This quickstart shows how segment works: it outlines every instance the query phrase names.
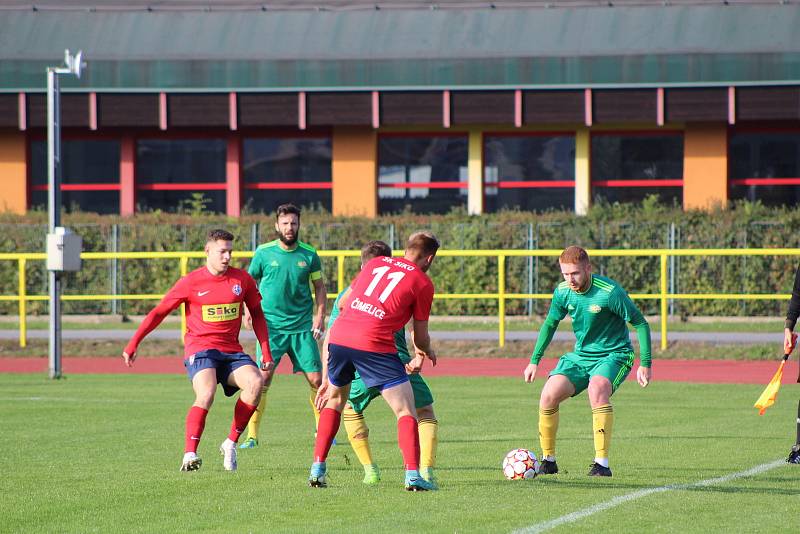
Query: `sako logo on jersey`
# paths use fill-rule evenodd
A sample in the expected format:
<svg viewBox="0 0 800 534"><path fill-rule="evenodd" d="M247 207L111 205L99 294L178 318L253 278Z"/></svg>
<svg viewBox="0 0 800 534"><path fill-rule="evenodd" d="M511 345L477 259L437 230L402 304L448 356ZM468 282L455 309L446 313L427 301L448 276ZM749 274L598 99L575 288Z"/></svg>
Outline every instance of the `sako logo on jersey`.
<svg viewBox="0 0 800 534"><path fill-rule="evenodd" d="M371 304L364 302L357 298L356 298L351 302L350 306L352 309L360 311L366 313L379 319L379 320L383 320L385 316L385 310Z"/></svg>
<svg viewBox="0 0 800 534"><path fill-rule="evenodd" d="M204 305L202 307L202 317L204 322L220 322L234 320L239 317L240 309L240 303L236 302L237 303Z"/></svg>

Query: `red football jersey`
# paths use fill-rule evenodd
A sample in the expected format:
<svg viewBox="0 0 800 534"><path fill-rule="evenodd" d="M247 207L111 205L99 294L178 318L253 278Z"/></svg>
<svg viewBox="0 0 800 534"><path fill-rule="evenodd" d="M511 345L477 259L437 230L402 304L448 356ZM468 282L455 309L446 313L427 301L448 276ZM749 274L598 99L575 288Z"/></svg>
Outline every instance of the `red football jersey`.
<svg viewBox="0 0 800 534"><path fill-rule="evenodd" d="M332 326L329 342L335 344L366 351L396 353L394 333L402 328L412 318L426 322L429 318L435 288L430 278L411 262L402 258L377 257L369 261L351 284L351 291L344 305L341 313Z"/></svg>
<svg viewBox="0 0 800 534"><path fill-rule="evenodd" d="M206 349L215 349L225 352L244 352L238 340L244 304L252 311L260 306L261 297L253 279L245 270L229 267L223 275L215 276L204 266L189 273L178 281L163 298L157 309L168 313L179 307L181 303L186 303L187 329L184 340L185 344L185 355L189 356ZM134 350L147 332L156 326L144 323L136 333L126 349L129 354Z"/></svg>

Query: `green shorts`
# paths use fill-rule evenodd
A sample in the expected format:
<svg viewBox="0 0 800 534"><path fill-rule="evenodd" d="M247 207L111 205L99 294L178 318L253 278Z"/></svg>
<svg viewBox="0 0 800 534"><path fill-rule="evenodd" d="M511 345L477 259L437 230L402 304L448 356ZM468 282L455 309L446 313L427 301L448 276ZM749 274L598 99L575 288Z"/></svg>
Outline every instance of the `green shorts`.
<svg viewBox="0 0 800 534"><path fill-rule="evenodd" d="M557 375L564 375L575 387L575 396L587 388L591 377L597 375L605 377L612 383L612 395L624 381L628 375L633 365L635 356L634 352L614 352L601 359L582 357L572 351L563 355L559 360L556 368L551 371L550 376Z"/></svg>
<svg viewBox="0 0 800 534"><path fill-rule="evenodd" d="M380 396L382 392L377 388L367 388L361 377L357 376L352 382L348 400L356 413L361 414L368 406L373 399ZM433 404L434 401L432 393L428 385L421 375L417 374L410 374L409 378L415 398L415 408L421 408Z"/></svg>
<svg viewBox="0 0 800 534"><path fill-rule="evenodd" d="M284 354L288 354L292 362L294 373L301 372L307 373L320 372L322 369L318 344L310 330L305 332L285 334L278 332L270 331L269 335L270 347L276 368ZM256 359L260 368L262 353L261 355L260 343L256 346Z"/></svg>

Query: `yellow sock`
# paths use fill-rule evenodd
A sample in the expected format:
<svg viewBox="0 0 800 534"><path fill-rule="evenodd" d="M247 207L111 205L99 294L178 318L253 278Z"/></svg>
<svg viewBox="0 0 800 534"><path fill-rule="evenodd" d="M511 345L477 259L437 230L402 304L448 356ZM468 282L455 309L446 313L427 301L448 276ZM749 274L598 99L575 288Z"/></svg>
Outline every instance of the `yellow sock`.
<svg viewBox="0 0 800 534"><path fill-rule="evenodd" d="M369 430L362 414L356 413L348 403L343 411L343 422L351 445L355 453L362 465L374 465L368 438Z"/></svg>
<svg viewBox="0 0 800 534"><path fill-rule="evenodd" d="M539 419L538 423L540 444L543 457L555 457L555 444L559 421L559 407L551 409L539 409Z"/></svg>
<svg viewBox="0 0 800 534"><path fill-rule="evenodd" d="M418 427L420 443L420 467L422 468L435 466L436 455L438 443L438 422L436 419L424 418L418 420Z"/></svg>
<svg viewBox="0 0 800 534"><path fill-rule="evenodd" d="M265 410L267 402L267 394L269 387L268 385L262 389L260 400L257 408L253 414L248 424L248 439L251 438L257 440L261 419Z"/></svg>
<svg viewBox="0 0 800 534"><path fill-rule="evenodd" d="M318 428L320 416L320 413L315 404L315 400L318 389L316 388L311 388L309 400L314 415L315 421L315 429Z"/></svg>
<svg viewBox="0 0 800 534"><path fill-rule="evenodd" d="M595 451L596 458L607 459L609 450L613 425L613 407L609 403L592 409L593 431Z"/></svg>

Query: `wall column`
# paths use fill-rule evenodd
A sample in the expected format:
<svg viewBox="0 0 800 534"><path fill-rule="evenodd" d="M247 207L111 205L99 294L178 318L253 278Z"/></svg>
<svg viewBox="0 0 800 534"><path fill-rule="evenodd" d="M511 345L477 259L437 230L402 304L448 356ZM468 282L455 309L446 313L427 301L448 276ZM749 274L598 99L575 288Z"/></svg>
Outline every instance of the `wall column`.
<svg viewBox="0 0 800 534"><path fill-rule="evenodd" d="M0 192L0 209L4 211L23 214L27 211L28 201L27 167L26 154L26 134L21 132L0 133L0 175L3 181L3 186Z"/></svg>
<svg viewBox="0 0 800 534"><path fill-rule="evenodd" d="M684 210L701 209L707 210L716 207L726 207L728 201L727 124L719 124L687 124L684 133L684 173L683 206Z"/></svg>
<svg viewBox="0 0 800 534"><path fill-rule="evenodd" d="M483 169L483 135L481 130L470 130L468 140L468 196L467 207L469 215L481 215L484 211Z"/></svg>
<svg viewBox="0 0 800 534"><path fill-rule="evenodd" d="M136 192L134 172L135 174L135 141L132 136L128 135L122 137L121 142L120 165L120 214L123 216L131 216L135 214Z"/></svg>
<svg viewBox="0 0 800 534"><path fill-rule="evenodd" d="M377 133L371 128L345 127L335 127L332 136L332 210L334 215L375 217L378 213L377 176Z"/></svg>
<svg viewBox="0 0 800 534"><path fill-rule="evenodd" d="M590 134L588 128L583 127L576 129L575 136L575 190L574 207L576 215L587 215L591 202L590 158Z"/></svg>
<svg viewBox="0 0 800 534"><path fill-rule="evenodd" d="M226 214L231 217L239 217L241 213L241 197L242 187L239 137L232 135L227 138L226 165Z"/></svg>

